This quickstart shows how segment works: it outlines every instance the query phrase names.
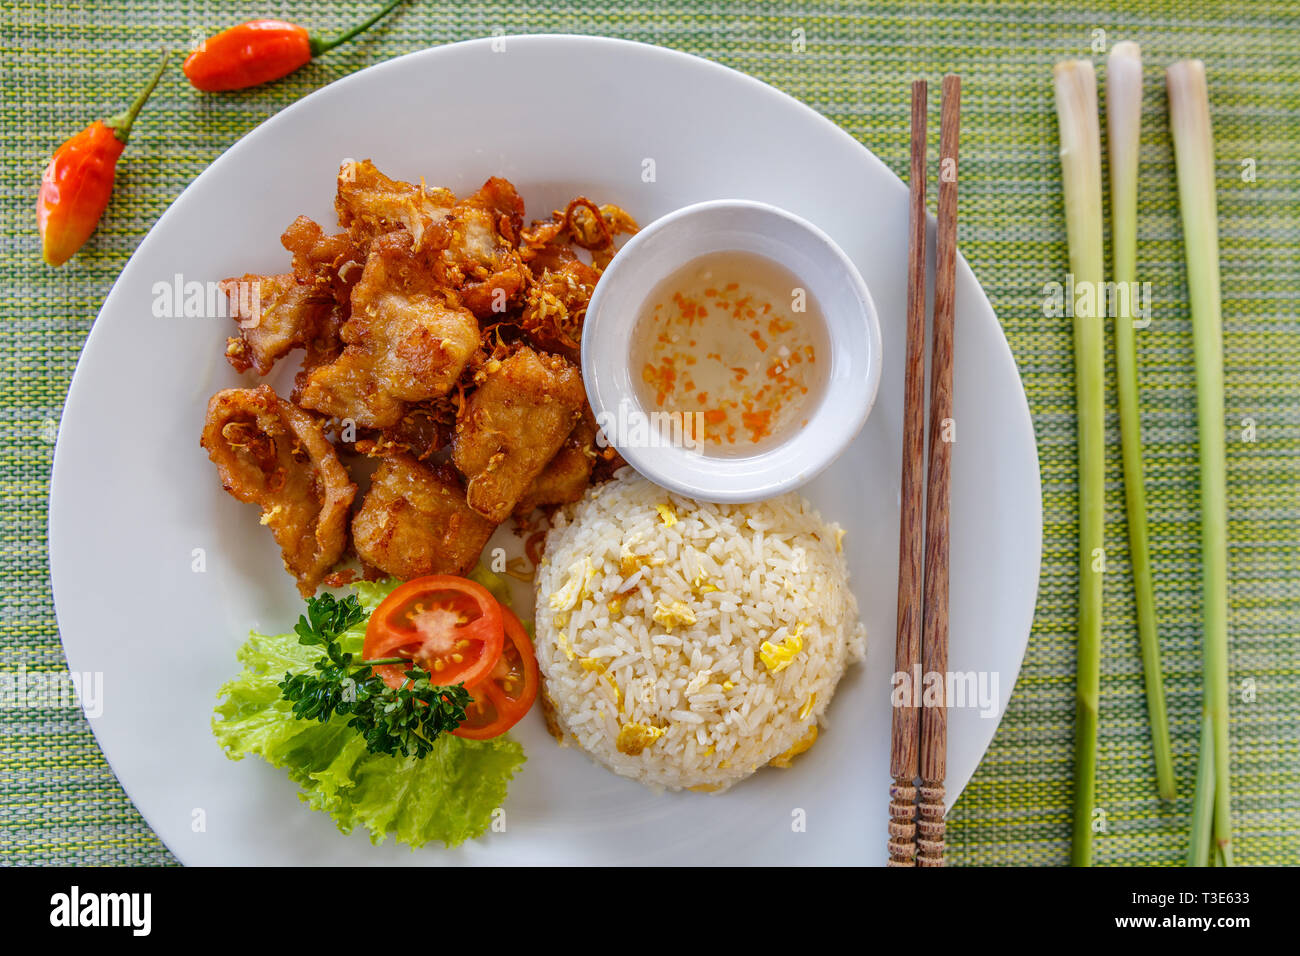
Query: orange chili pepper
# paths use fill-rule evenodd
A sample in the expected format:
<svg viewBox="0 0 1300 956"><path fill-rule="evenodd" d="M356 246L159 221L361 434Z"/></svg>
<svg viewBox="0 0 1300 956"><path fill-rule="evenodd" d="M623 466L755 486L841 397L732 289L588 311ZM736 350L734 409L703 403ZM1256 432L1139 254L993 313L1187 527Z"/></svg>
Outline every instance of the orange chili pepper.
<svg viewBox="0 0 1300 956"><path fill-rule="evenodd" d="M37 202L37 223L42 242L43 259L51 266L60 266L79 250L96 228L108 204L114 183L116 163L126 145L133 123L159 81L170 55L166 53L147 87L141 92L128 110L92 124L62 144L52 157L43 174Z"/></svg>
<svg viewBox="0 0 1300 956"><path fill-rule="evenodd" d="M394 0L361 24L333 39L325 40L303 27L279 19L258 19L234 26L208 39L185 59L183 71L194 87L204 92L218 92L242 89L277 80L295 71L316 57L354 38L396 8L404 0Z"/></svg>

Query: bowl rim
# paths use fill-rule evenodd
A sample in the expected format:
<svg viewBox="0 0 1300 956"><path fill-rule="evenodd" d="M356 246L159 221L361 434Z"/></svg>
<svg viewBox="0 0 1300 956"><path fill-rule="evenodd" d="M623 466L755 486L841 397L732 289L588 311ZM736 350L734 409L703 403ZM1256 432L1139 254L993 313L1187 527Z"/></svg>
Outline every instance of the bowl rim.
<svg viewBox="0 0 1300 956"><path fill-rule="evenodd" d="M726 503L761 501L805 485L833 463L861 431L876 400L882 376L882 344L879 318L870 290L857 267L839 245L816 224L784 208L757 200L720 198L702 201L678 208L651 222L625 243L605 269L588 304L582 336L581 365L589 402L605 438L638 473L666 489L699 500ZM784 441L750 456L713 456L674 446L645 447L626 441L627 412L644 412L634 391L618 384L616 366L641 312L623 309L611 317L605 306L621 276L658 234L688 220L734 212L781 219L789 231L806 235L801 251L826 263L818 274L828 276L837 270L848 282L849 299L857 304L853 314L832 313L821 299L832 363L825 389L807 424ZM672 251L664 277L702 254ZM798 274L790 263L768 253L755 253L774 259Z"/></svg>

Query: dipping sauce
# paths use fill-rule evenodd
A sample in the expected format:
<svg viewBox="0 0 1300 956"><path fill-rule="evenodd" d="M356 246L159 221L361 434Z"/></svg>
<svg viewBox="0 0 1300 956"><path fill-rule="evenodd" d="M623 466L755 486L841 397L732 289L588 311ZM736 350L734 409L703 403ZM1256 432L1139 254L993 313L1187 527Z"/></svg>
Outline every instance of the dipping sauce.
<svg viewBox="0 0 1300 956"><path fill-rule="evenodd" d="M723 251L696 258L663 280L649 296L634 327L630 354L633 377L643 409L665 412L692 427L700 449L712 456L747 456L780 444L807 423L821 396L829 368L829 340L821 309L795 274L775 261L749 252Z"/></svg>

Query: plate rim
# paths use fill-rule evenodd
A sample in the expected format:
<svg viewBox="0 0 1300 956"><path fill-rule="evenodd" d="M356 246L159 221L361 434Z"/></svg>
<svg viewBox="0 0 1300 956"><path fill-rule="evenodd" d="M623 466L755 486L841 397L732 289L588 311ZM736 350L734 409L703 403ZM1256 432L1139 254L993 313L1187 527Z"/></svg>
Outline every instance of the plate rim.
<svg viewBox="0 0 1300 956"><path fill-rule="evenodd" d="M73 480L59 462L66 459L63 425L66 414L85 388L82 364L105 335L97 335L102 320L129 276L139 267L140 254L155 232L168 223L182 202L209 172L236 160L249 143L269 134L267 128L279 123L327 91L412 60L433 59L449 51L504 42L532 45L567 44L629 47L665 61L688 61L747 84L767 96L777 96L812 118L834 136L855 148L858 154L883 173L893 188L906 192L907 186L878 155L818 110L781 89L736 68L690 52L640 41L598 35L563 33L539 33L481 37L430 46L395 56L346 74L276 110L236 140L192 179L144 234L114 280L82 344L62 406L52 462L47 507L47 543L50 587L60 645L69 671L74 669L60 613L58 560L66 534L58 503L72 493ZM998 732L1019 679L1037 611L1043 556L1042 474L1036 432L1022 376L1005 332L983 286L959 249L958 268L968 270L981 294L979 307L985 309L998 332L996 352L1019 384L1015 430L1026 433L1035 474L1032 538L1035 556L1027 617L1020 625L1015 671L1004 693L1006 704L999 702L998 720L971 773L972 779ZM191 865L142 812L134 788L122 779L94 721L86 721L97 746L116 781L153 834L181 864ZM946 803L950 811L971 780L967 779L959 790L951 788ZM936 217L927 210L927 230L936 228Z"/></svg>

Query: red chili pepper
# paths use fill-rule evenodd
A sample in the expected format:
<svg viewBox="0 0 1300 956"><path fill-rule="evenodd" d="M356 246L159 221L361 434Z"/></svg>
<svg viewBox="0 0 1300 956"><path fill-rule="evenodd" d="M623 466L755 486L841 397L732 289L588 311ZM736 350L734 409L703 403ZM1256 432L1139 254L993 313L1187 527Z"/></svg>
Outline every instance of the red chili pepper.
<svg viewBox="0 0 1300 956"><path fill-rule="evenodd" d="M369 19L337 37L326 41L305 28L282 20L266 19L253 20L230 28L208 39L185 59L183 71L194 87L204 92L219 92L246 88L279 79L297 70L312 59L354 38L396 8L404 0L393 0Z"/></svg>
<svg viewBox="0 0 1300 956"><path fill-rule="evenodd" d="M116 163L126 145L133 123L159 81L170 55L166 53L147 87L141 92L128 110L92 124L62 144L52 157L43 174L37 202L37 223L42 242L43 257L49 265L59 266L77 252L95 230L109 201L114 183Z"/></svg>

